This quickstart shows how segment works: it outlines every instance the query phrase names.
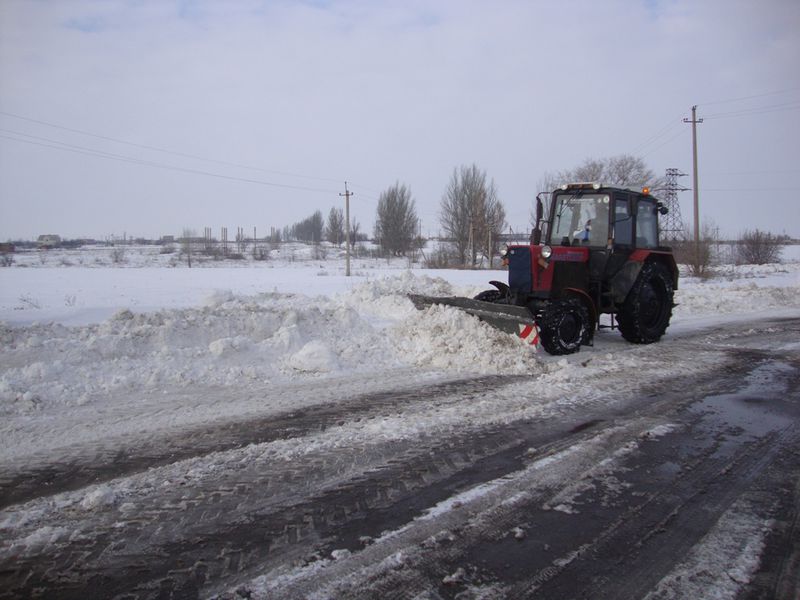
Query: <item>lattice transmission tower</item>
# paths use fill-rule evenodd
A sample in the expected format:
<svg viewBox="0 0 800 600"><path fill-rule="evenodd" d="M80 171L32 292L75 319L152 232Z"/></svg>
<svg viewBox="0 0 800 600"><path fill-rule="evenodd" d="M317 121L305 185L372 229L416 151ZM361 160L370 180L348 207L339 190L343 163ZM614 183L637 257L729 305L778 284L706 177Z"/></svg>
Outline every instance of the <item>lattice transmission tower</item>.
<svg viewBox="0 0 800 600"><path fill-rule="evenodd" d="M658 193L658 197L669 210L668 213L660 218L661 239L666 240L675 240L681 237L683 233L684 224L681 216L680 205L678 201L678 192L690 189L678 185L678 178L687 175L676 168L670 168L666 170L666 179L664 187L659 189Z"/></svg>

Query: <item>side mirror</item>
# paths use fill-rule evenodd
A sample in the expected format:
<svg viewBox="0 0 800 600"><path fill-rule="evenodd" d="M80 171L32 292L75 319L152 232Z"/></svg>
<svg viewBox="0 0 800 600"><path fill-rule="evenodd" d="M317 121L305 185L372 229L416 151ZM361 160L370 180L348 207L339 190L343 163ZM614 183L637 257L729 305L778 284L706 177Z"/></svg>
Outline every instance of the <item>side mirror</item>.
<svg viewBox="0 0 800 600"><path fill-rule="evenodd" d="M657 210L661 215L665 215L669 213L669 208L662 203L663 202L658 202L657 205Z"/></svg>
<svg viewBox="0 0 800 600"><path fill-rule="evenodd" d="M536 220L535 227L531 233L530 240L533 245L537 245L540 243L542 234L541 228L541 224L543 216L543 204L541 200L540 195L537 195L536 200Z"/></svg>

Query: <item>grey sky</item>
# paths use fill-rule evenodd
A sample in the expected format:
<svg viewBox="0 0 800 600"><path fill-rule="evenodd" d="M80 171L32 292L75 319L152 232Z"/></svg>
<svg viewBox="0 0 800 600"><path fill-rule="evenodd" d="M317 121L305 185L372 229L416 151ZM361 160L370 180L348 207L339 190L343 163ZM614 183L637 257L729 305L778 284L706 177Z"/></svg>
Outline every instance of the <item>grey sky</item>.
<svg viewBox="0 0 800 600"><path fill-rule="evenodd" d="M353 212L365 231L372 232L378 194L397 180L410 186L426 233L437 233L439 201L454 167L475 163L494 179L513 230L527 230L532 200L545 173L573 167L587 159L629 153L641 156L659 175L672 166L691 174L691 127L681 122L698 103L701 211L728 236L755 227L800 237L800 216L795 182L800 174L800 6L798 0L582 0L551 2L519 1L229 1L1 0L0 19L0 240L56 233L69 237L158 236L194 230L281 227L342 202L343 181L351 182ZM682 215L691 220L691 192L681 193Z"/></svg>

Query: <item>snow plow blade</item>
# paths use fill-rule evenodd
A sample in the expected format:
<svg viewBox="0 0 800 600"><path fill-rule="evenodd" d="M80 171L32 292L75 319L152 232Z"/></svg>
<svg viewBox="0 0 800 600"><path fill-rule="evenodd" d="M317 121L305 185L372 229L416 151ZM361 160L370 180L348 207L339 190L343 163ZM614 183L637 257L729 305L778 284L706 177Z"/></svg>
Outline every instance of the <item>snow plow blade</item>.
<svg viewBox="0 0 800 600"><path fill-rule="evenodd" d="M488 324L500 330L524 338L532 344L538 344L538 330L535 320L526 307L488 302L462 297L437 297L409 294L409 297L417 309L423 310L434 304L450 306L457 308L477 317Z"/></svg>

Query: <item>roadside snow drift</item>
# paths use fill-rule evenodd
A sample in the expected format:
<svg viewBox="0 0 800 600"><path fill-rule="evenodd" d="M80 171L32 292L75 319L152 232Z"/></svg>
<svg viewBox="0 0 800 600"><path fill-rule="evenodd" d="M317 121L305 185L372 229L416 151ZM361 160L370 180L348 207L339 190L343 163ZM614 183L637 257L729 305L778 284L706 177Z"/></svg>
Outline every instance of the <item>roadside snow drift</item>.
<svg viewBox="0 0 800 600"><path fill-rule="evenodd" d="M56 407L101 402L110 395L198 386L236 387L245 384L262 386L277 382L346 373L379 373L387 368L408 367L478 373L534 373L540 367L535 353L518 339L502 333L457 310L440 306L417 312L405 294L430 289L447 295L454 292L445 281L405 275L362 285L336 299L272 293L243 297L228 293L212 294L204 307L141 313L123 309L101 324L73 327L52 323L13 328L0 324L3 364L0 376L0 411L4 414L30 414Z"/></svg>

